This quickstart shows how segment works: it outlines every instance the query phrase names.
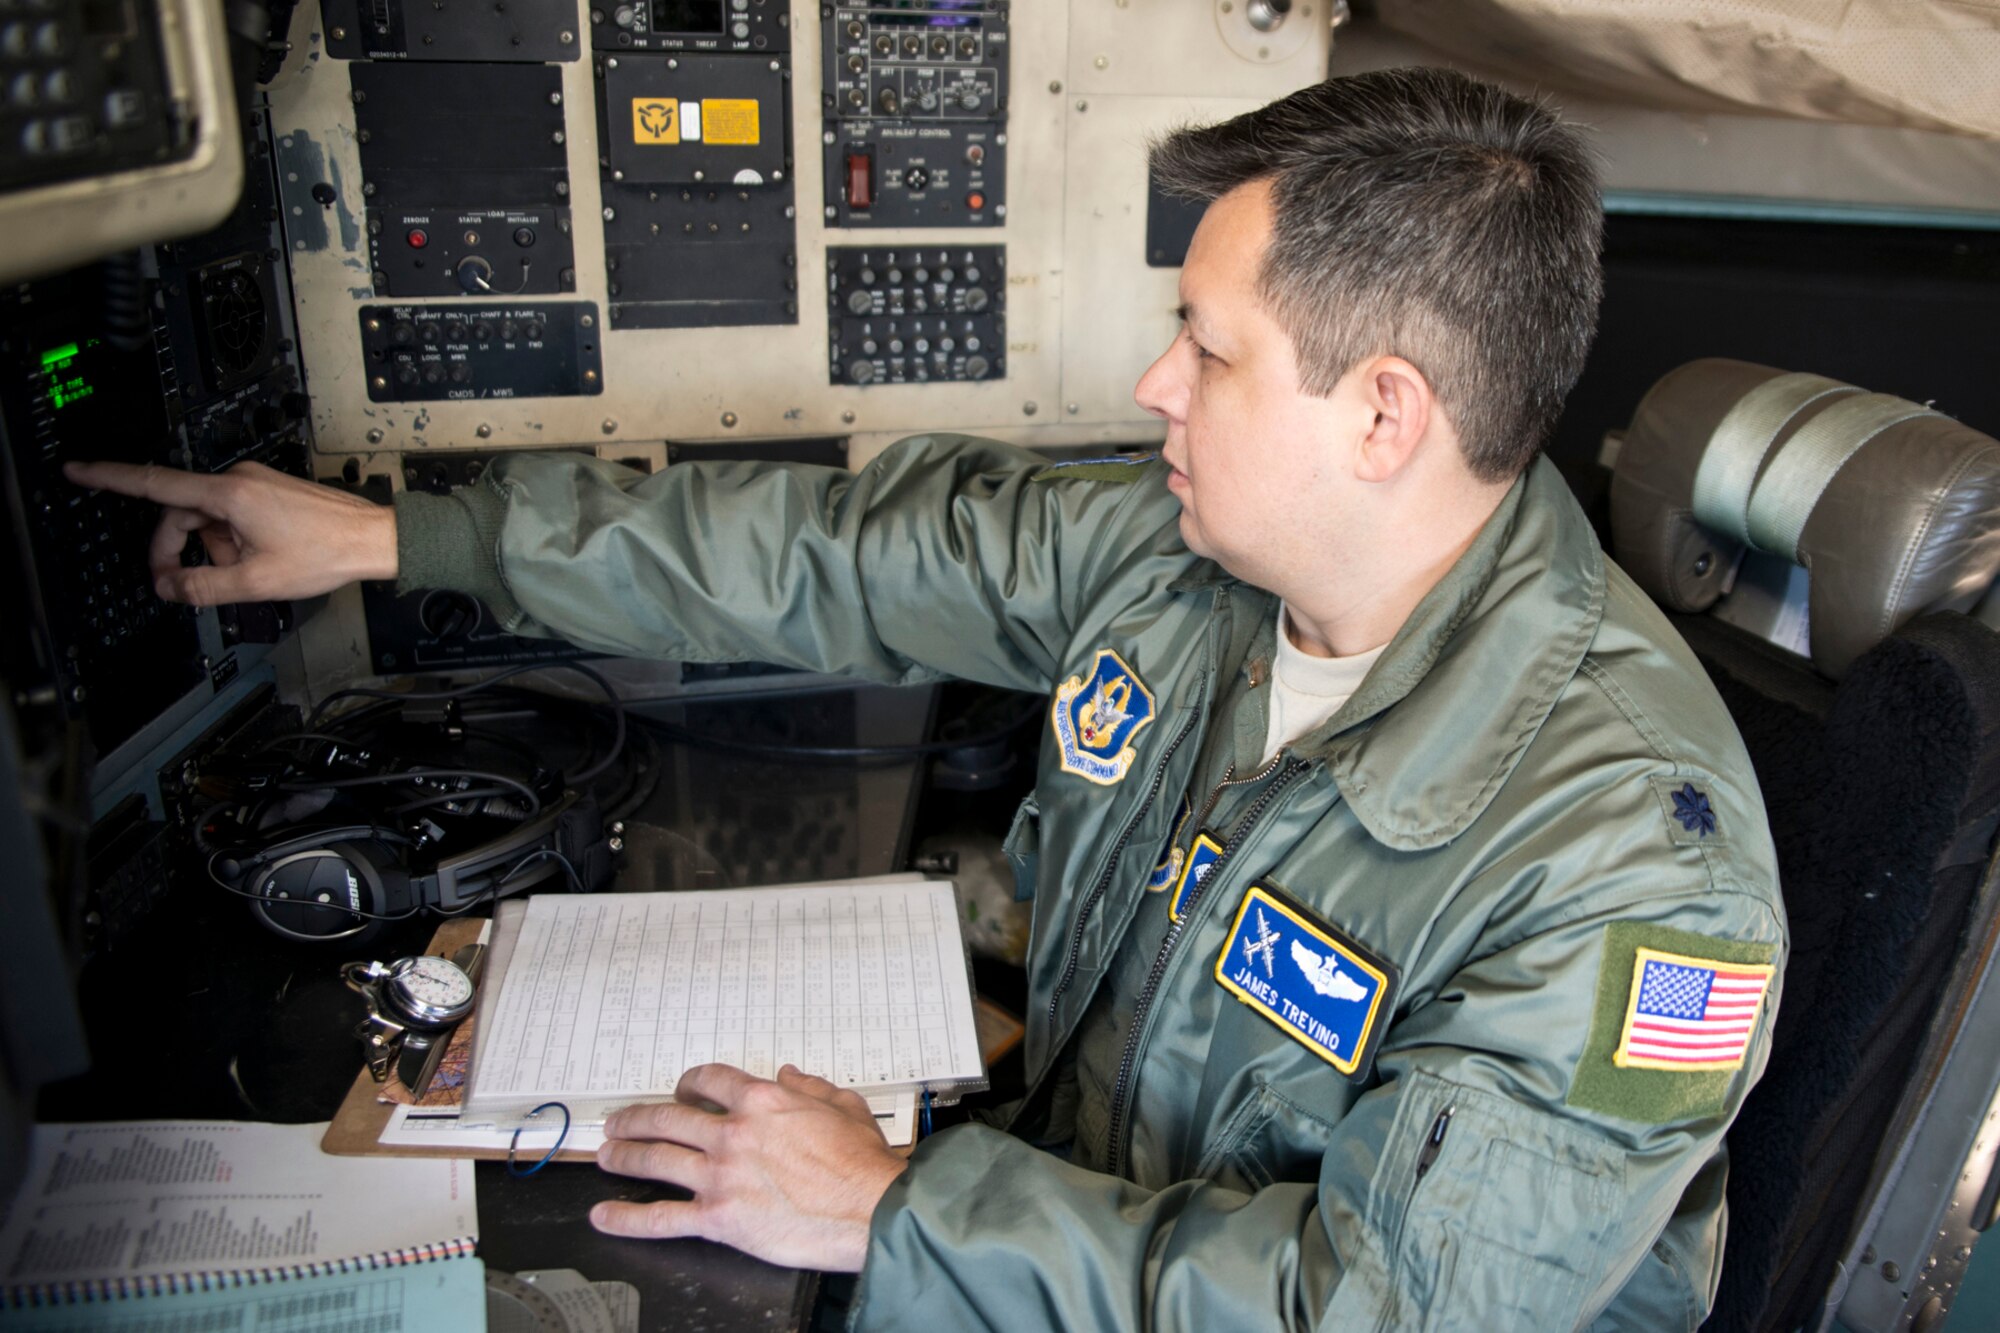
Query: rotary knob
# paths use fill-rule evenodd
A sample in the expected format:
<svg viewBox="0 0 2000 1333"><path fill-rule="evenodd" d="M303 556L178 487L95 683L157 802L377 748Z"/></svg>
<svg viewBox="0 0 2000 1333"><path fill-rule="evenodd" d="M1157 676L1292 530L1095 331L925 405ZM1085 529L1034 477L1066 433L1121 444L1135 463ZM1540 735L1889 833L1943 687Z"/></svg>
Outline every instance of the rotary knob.
<svg viewBox="0 0 2000 1333"><path fill-rule="evenodd" d="M470 633L477 625L480 617L479 604L467 594L447 591L437 591L427 596L419 608L419 619L426 633L437 639L458 638Z"/></svg>
<svg viewBox="0 0 2000 1333"><path fill-rule="evenodd" d="M964 292L964 307L967 311L975 313L983 311L988 307L990 299L986 289L978 287L973 287Z"/></svg>
<svg viewBox="0 0 2000 1333"><path fill-rule="evenodd" d="M866 384L873 381L875 374L874 366L869 361L858 359L848 365L848 376L851 382L858 384Z"/></svg>
<svg viewBox="0 0 2000 1333"><path fill-rule="evenodd" d="M966 378L975 380L984 378L990 369L989 361L984 357L979 355L972 355L967 358L964 364L964 370Z"/></svg>
<svg viewBox="0 0 2000 1333"><path fill-rule="evenodd" d="M846 303L849 310L852 314L861 315L867 314L871 310L873 302L872 294L865 289L857 289L850 292Z"/></svg>
<svg viewBox="0 0 2000 1333"><path fill-rule="evenodd" d="M460 261L456 269L456 276L461 287L467 294L487 294L493 291L493 270L491 264L481 256L473 255Z"/></svg>

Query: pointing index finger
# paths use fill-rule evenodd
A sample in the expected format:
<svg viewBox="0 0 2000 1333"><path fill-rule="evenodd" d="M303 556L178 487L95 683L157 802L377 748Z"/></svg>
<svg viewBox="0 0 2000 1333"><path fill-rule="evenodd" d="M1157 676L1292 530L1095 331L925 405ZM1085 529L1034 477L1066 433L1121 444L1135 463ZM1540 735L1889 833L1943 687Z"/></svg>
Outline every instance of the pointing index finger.
<svg viewBox="0 0 2000 1333"><path fill-rule="evenodd" d="M103 489L173 507L200 510L221 517L221 491L214 477L156 464L138 465L113 462L67 462L63 469L65 477L75 484L94 489Z"/></svg>

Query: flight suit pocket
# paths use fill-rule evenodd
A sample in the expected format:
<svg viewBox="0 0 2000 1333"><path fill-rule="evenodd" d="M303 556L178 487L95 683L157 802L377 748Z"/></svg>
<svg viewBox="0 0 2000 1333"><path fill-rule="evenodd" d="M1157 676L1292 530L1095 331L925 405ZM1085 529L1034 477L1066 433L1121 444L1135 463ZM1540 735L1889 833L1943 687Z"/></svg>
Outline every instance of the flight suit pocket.
<svg viewBox="0 0 2000 1333"><path fill-rule="evenodd" d="M1195 1175L1227 1188L1252 1192L1283 1181L1310 1181L1316 1179L1333 1135L1333 1124L1297 1105L1267 1085L1260 1085L1256 1095L1246 1100L1228 1120L1197 1166Z"/></svg>
<svg viewBox="0 0 2000 1333"><path fill-rule="evenodd" d="M1012 868L1014 876L1014 896L1016 901L1027 901L1033 898L1036 887L1040 851L1039 820L1040 811L1036 794L1030 793L1018 807L1007 835L1003 842L1003 851Z"/></svg>
<svg viewBox="0 0 2000 1333"><path fill-rule="evenodd" d="M1509 1097L1440 1080L1419 1071L1407 1093L1426 1114L1451 1108L1443 1126L1434 1118L1422 1141L1398 1146L1399 1169L1408 1170L1411 1190L1397 1245L1401 1302L1409 1315L1399 1324L1433 1331L1462 1328L1540 1330L1573 1328L1623 1197L1623 1158L1615 1146ZM1425 1116L1410 1119L1410 1136Z"/></svg>

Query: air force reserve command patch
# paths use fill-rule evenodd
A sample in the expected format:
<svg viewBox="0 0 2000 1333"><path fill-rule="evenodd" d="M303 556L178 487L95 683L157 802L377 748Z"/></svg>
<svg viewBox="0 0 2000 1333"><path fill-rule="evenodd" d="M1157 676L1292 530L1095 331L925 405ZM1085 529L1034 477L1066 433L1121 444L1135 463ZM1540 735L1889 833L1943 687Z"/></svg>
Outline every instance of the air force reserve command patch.
<svg viewBox="0 0 2000 1333"><path fill-rule="evenodd" d="M1099 785L1112 785L1124 779L1137 754L1130 741L1155 717L1155 699L1131 668L1110 649L1097 652L1088 677L1072 676L1057 688L1051 714L1052 728L1059 747L1061 767Z"/></svg>
<svg viewBox="0 0 2000 1333"><path fill-rule="evenodd" d="M1300 906L1263 885L1252 885L1244 899L1214 970L1220 984L1265 1018L1332 1064L1342 1074L1357 1081L1366 1076L1385 1023L1396 981L1395 968Z"/></svg>

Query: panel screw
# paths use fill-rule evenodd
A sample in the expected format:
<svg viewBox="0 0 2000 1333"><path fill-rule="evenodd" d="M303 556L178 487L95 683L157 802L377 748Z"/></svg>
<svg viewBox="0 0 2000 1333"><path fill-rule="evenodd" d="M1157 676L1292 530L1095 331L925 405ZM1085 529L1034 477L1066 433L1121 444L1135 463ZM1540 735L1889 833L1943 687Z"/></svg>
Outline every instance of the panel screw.
<svg viewBox="0 0 2000 1333"><path fill-rule="evenodd" d="M1075 415L1079 413L1080 408L1078 403L1071 402L1067 404L1065 409L1068 414Z"/></svg>
<svg viewBox="0 0 2000 1333"><path fill-rule="evenodd" d="M603 218L607 222L615 220L616 214L614 208L608 206L603 209Z"/></svg>
<svg viewBox="0 0 2000 1333"><path fill-rule="evenodd" d="M725 411L721 416L720 420L722 425L726 428L734 428L738 423L738 417L736 413L732 411Z"/></svg>
<svg viewBox="0 0 2000 1333"><path fill-rule="evenodd" d="M1080 99L1075 104L1075 109L1080 113L1088 111L1088 102L1084 100Z"/></svg>
<svg viewBox="0 0 2000 1333"><path fill-rule="evenodd" d="M345 40L347 34L344 28L339 27L335 27L330 30L331 37L336 41ZM360 98L357 93L357 100Z"/></svg>
<svg viewBox="0 0 2000 1333"><path fill-rule="evenodd" d="M1883 1263L1880 1270L1884 1279L1893 1282L1898 1281L1901 1276L1900 1266L1894 1261L1890 1260Z"/></svg>
<svg viewBox="0 0 2000 1333"><path fill-rule="evenodd" d="M1048 86L1048 89L1051 94L1060 94L1062 91L1062 83L1058 80L1052 80Z"/></svg>
<svg viewBox="0 0 2000 1333"><path fill-rule="evenodd" d="M559 130L553 133L552 138L552 143L556 145L563 145L566 141L565 136L563 132Z"/></svg>
<svg viewBox="0 0 2000 1333"><path fill-rule="evenodd" d="M622 838L616 837L607 838L607 847L613 854L622 852L624 845Z"/></svg>
<svg viewBox="0 0 2000 1333"><path fill-rule="evenodd" d="M1713 565L1712 553L1705 552L1696 558L1694 565L1694 572L1697 577L1705 577Z"/></svg>
<svg viewBox="0 0 2000 1333"><path fill-rule="evenodd" d="M603 434L610 435L616 432L619 423L613 418L606 418L601 423L600 429Z"/></svg>
<svg viewBox="0 0 2000 1333"><path fill-rule="evenodd" d="M624 178L624 173L620 170L612 170L611 177L614 182L622 182Z"/></svg>
<svg viewBox="0 0 2000 1333"><path fill-rule="evenodd" d="M549 96L549 104L558 106L562 104L562 94L559 92L552 92Z"/></svg>
<svg viewBox="0 0 2000 1333"><path fill-rule="evenodd" d="M1098 55L1093 62L1096 69L1103 70L1107 68L1109 63L1108 57L1104 55Z"/></svg>
<svg viewBox="0 0 2000 1333"><path fill-rule="evenodd" d="M1034 416L1038 411L1038 404L1033 401L1023 402L1022 410L1025 416Z"/></svg>
<svg viewBox="0 0 2000 1333"><path fill-rule="evenodd" d="M856 413L851 409L847 409L842 411L841 420L846 424L853 424L856 419Z"/></svg>
<svg viewBox="0 0 2000 1333"><path fill-rule="evenodd" d="M587 328L593 327L595 322L593 315L587 313L582 315L579 321L582 327Z"/></svg>
<svg viewBox="0 0 2000 1333"><path fill-rule="evenodd" d="M492 427L486 423L479 423L476 428L475 433L478 438L490 438L492 434Z"/></svg>
<svg viewBox="0 0 2000 1333"><path fill-rule="evenodd" d="M559 36L559 42L564 45L569 45L574 43L574 34L565 30Z"/></svg>
<svg viewBox="0 0 2000 1333"><path fill-rule="evenodd" d="M387 385L386 377L376 376L371 379L371 387L379 391L386 389Z"/></svg>
<svg viewBox="0 0 2000 1333"><path fill-rule="evenodd" d="M381 321L377 318L371 318L366 321L366 327L369 332L379 332L382 326Z"/></svg>
<svg viewBox="0 0 2000 1333"><path fill-rule="evenodd" d="M384 440L384 432L379 428L372 428L368 431L366 436L367 442L373 445L378 445Z"/></svg>

